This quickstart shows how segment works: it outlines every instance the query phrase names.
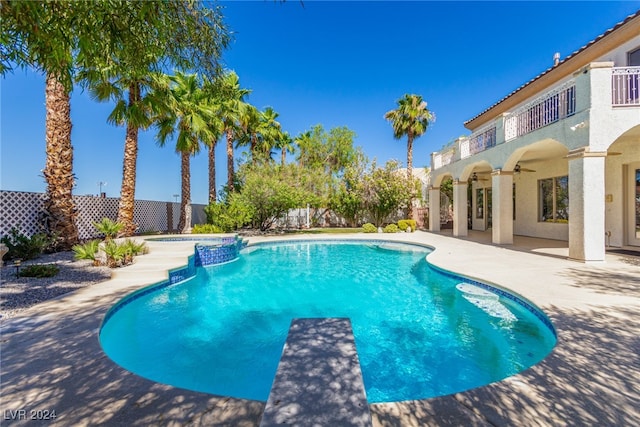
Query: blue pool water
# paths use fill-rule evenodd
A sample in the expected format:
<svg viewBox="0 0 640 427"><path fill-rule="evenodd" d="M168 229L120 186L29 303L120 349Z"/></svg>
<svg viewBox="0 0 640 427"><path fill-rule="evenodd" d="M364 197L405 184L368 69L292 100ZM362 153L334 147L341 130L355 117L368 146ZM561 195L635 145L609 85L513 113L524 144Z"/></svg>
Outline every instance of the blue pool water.
<svg viewBox="0 0 640 427"><path fill-rule="evenodd" d="M198 269L195 278L142 295L116 307L101 328L100 340L105 352L121 366L151 380L193 390L228 396L265 401L268 396L291 321L301 317L347 317L351 320L369 402L385 402L427 398L461 391L494 382L521 371L543 359L555 345L555 333L530 310L503 296L486 299L462 292L456 286L462 280L433 268L424 260L430 249L413 245L345 242L304 242L248 246L236 262Z"/></svg>

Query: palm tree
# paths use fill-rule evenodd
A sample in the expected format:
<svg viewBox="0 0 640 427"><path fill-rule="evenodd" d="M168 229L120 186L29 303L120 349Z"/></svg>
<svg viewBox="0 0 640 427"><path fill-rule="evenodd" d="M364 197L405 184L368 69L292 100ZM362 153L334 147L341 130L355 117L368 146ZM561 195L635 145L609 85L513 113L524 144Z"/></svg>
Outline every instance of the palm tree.
<svg viewBox="0 0 640 427"><path fill-rule="evenodd" d="M33 67L46 75L45 99L46 109L46 163L43 173L48 186L43 221L47 231L60 239L59 249L70 249L78 240L78 231L75 223L76 211L72 194L75 179L73 173L73 147L71 143L70 95L77 72L88 68L105 67L112 69L114 75L155 65L159 67L170 63L186 67L197 67L213 73L217 70L219 56L230 40L219 10L190 1L154 2L121 2L115 8L113 2L29 2L4 0L0 5L1 32L0 37L3 41L3 54L0 60L0 75L11 71L14 65L20 67ZM132 87L130 93L134 103L140 91ZM135 133L127 131L127 141L136 139ZM132 181L132 175L124 172L123 181ZM129 143L125 158L134 154Z"/></svg>
<svg viewBox="0 0 640 427"><path fill-rule="evenodd" d="M217 198L216 189L215 164L215 148L219 139L223 132L223 123L218 114L214 114L209 120L208 124L213 135L211 140L203 141L208 149L208 190L209 196L208 200L210 204L216 202ZM206 103L215 111L219 111L221 102L220 95L219 79L204 78L202 86Z"/></svg>
<svg viewBox="0 0 640 427"><path fill-rule="evenodd" d="M271 107L267 107L260 115L260 121L259 130L261 138L260 139L260 146L259 150L265 159L271 159L271 150L277 146L277 143L282 134L281 124L277 120L279 114Z"/></svg>
<svg viewBox="0 0 640 427"><path fill-rule="evenodd" d="M221 100L219 113L224 126L224 131L226 135L227 163L227 186L229 195L234 191L234 162L233 143L237 138L241 130L241 123L249 105L244 102L244 98L251 92L249 90L241 88L239 82L239 78L235 72L231 71L224 74L221 78Z"/></svg>
<svg viewBox="0 0 640 427"><path fill-rule="evenodd" d="M124 236L132 236L138 227L134 222L135 188L137 168L138 138L139 129L147 129L153 122L154 94L151 90L154 81L150 74L137 76L132 73L128 76L113 76L103 70L90 70L85 76L92 97L96 100L102 102L111 100L115 102L115 107L106 120L111 124L119 126L126 126L124 149L122 181L118 211L117 222L123 225L119 235Z"/></svg>
<svg viewBox="0 0 640 427"><path fill-rule="evenodd" d="M304 158L306 150L308 149L312 142L312 131L308 130L297 135L294 139L294 143L299 147L300 151L298 158L298 162L300 166L305 166Z"/></svg>
<svg viewBox="0 0 640 427"><path fill-rule="evenodd" d="M412 181L412 149L414 139L419 137L425 133L428 127L435 119L435 115L427 108L427 104L420 95L410 94L405 94L404 97L398 100L398 108L385 113L384 118L392 123L393 130L395 139L399 139L406 135L407 137L407 176L408 180Z"/></svg>
<svg viewBox="0 0 640 427"><path fill-rule="evenodd" d="M191 201L190 186L190 157L200 152L200 141L211 141L217 137L210 124L211 119L215 113L207 98L208 94L202 90L200 80L196 74L184 74L178 71L175 76L165 76L162 94L165 100L161 113L157 120L158 133L157 138L160 145L165 145L167 140L177 133L176 142L176 150L181 156L181 205L178 229L181 233L190 233L191 225L190 205Z"/></svg>
<svg viewBox="0 0 640 427"><path fill-rule="evenodd" d="M286 161L286 153L294 154L294 149L293 140L287 131L281 133L281 135L276 144L276 147L281 149L281 165L284 166Z"/></svg>
<svg viewBox="0 0 640 427"><path fill-rule="evenodd" d="M237 142L236 149L240 146L249 146L252 159L254 161L256 160L258 144L259 144L259 138L261 114L255 106L248 104L246 104L244 112L240 118L240 125L241 131L237 136L238 141Z"/></svg>

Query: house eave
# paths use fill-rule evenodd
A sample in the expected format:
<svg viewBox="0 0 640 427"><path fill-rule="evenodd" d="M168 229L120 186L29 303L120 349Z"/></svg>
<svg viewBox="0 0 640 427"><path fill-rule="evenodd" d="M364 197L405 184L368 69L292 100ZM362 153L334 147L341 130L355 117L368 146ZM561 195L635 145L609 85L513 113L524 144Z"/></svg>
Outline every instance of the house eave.
<svg viewBox="0 0 640 427"><path fill-rule="evenodd" d="M597 60L608 52L614 49L640 34L640 9L598 37L571 54L554 66L546 70L505 97L475 117L465 122L463 126L472 131L495 119L502 114L506 113L519 104L552 86L567 77L582 69L590 63Z"/></svg>

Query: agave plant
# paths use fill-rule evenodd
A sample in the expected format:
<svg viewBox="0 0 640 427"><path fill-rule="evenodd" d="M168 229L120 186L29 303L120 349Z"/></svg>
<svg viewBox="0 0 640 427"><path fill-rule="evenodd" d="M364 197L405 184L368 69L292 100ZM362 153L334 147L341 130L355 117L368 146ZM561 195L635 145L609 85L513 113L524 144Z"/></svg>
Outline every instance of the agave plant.
<svg viewBox="0 0 640 427"><path fill-rule="evenodd" d="M105 217L98 223L94 223L96 230L105 235L105 241L109 241L116 237L120 231L123 227L123 223L115 222L110 219Z"/></svg>
<svg viewBox="0 0 640 427"><path fill-rule="evenodd" d="M98 257L98 254L100 242L99 240L92 240L83 244L78 244L73 246L72 249L75 255L75 259L81 260L82 259L87 260L91 260L95 266L99 265L100 261Z"/></svg>

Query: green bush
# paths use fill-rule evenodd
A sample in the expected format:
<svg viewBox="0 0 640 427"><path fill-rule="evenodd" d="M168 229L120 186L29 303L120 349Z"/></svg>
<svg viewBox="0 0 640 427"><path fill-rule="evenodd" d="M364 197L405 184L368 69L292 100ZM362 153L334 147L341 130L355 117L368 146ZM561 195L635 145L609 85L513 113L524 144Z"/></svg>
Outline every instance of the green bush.
<svg viewBox="0 0 640 427"><path fill-rule="evenodd" d="M204 210L207 217L207 223L214 226L213 230L218 231L200 231L198 232L192 231L192 233L212 233L231 232L251 222L253 208L250 206L235 193L228 198L229 203L216 202L209 204Z"/></svg>
<svg viewBox="0 0 640 427"><path fill-rule="evenodd" d="M75 255L74 254L75 259L80 260L91 260L95 266L100 264L99 260L97 257L99 249L100 241L98 240L92 240L83 244L73 245L72 249Z"/></svg>
<svg viewBox="0 0 640 427"><path fill-rule="evenodd" d="M377 227L371 223L367 223L362 226L362 228L364 233L376 233L377 231Z"/></svg>
<svg viewBox="0 0 640 427"><path fill-rule="evenodd" d="M215 225L211 224L196 224L192 229L192 234L210 234L223 233L223 230L219 227Z"/></svg>
<svg viewBox="0 0 640 427"><path fill-rule="evenodd" d="M18 274L19 277L28 277L43 278L52 277L56 275L59 271L59 267L54 264L35 264L26 266L21 269Z"/></svg>
<svg viewBox="0 0 640 427"><path fill-rule="evenodd" d="M132 263L135 256L148 253L148 248L145 242L137 242L134 240L126 239L118 245L120 245L124 254L123 261L123 265L127 265Z"/></svg>
<svg viewBox="0 0 640 427"><path fill-rule="evenodd" d="M38 257L50 244L50 240L45 234L39 233L29 237L23 234L17 229L17 228L12 227L7 236L3 236L0 241L6 245L9 250L3 259L17 259L28 260Z"/></svg>
<svg viewBox="0 0 640 427"><path fill-rule="evenodd" d="M385 226L383 230L384 233L397 233L399 230L398 225L394 224L390 224L386 226Z"/></svg>
<svg viewBox="0 0 640 427"><path fill-rule="evenodd" d="M411 227L411 232L415 231L416 229L417 224L415 220L410 219L407 219L403 220L399 220L398 223L398 228L402 231L406 231L408 227Z"/></svg>

